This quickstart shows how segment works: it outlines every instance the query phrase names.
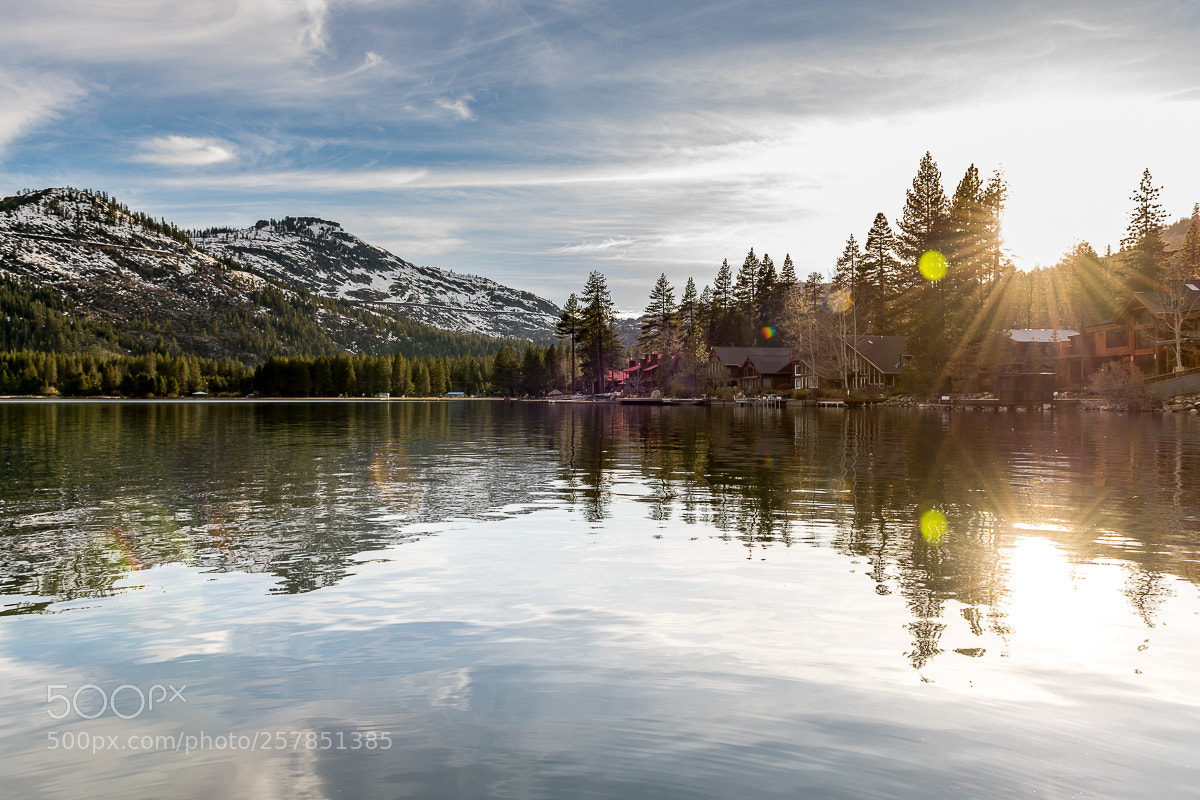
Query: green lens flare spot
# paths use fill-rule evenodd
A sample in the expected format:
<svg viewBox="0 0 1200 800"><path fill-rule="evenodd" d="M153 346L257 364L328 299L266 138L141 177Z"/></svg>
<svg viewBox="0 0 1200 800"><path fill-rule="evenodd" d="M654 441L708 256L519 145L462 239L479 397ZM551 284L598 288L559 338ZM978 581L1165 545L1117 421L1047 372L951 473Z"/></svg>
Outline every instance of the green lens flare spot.
<svg viewBox="0 0 1200 800"><path fill-rule="evenodd" d="M922 537L928 544L937 545L943 541L948 529L948 525L945 515L936 509L930 509L922 514L920 518L920 526Z"/></svg>
<svg viewBox="0 0 1200 800"><path fill-rule="evenodd" d="M918 264L918 268L920 273L924 279L931 282L940 280L946 275L948 268L947 262L944 256L939 252L935 250L931 250L924 253L920 258Z"/></svg>

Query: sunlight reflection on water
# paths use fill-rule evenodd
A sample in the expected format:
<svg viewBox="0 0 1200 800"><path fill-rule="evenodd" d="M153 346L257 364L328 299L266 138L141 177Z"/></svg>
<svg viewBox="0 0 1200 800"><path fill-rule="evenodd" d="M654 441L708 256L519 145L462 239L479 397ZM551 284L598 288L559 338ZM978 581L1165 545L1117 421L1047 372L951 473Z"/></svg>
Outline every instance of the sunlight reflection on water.
<svg viewBox="0 0 1200 800"><path fill-rule="evenodd" d="M1200 721L1193 666L1200 651L1196 522L1200 492L1200 427L1156 417L781 411L545 407L532 404L0 403L4 453L0 489L0 678L0 755L17 796L310 797L831 797L1188 796ZM135 718L53 719L46 711L49 692L186 684L188 701ZM299 733L295 747L85 752L61 747L65 732L109 741L134 735ZM921 513L935 507L945 520L940 537L922 536Z"/></svg>

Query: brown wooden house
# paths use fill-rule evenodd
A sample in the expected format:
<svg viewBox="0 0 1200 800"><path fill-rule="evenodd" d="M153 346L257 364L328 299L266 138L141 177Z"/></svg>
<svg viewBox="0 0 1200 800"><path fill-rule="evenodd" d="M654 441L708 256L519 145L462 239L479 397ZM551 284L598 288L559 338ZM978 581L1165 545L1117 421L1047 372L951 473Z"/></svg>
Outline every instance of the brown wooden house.
<svg viewBox="0 0 1200 800"><path fill-rule="evenodd" d="M1068 346L1057 363L1059 389L1082 389L1105 363L1118 360L1133 364L1144 376L1153 376L1200 367L1200 289L1195 282L1183 282L1172 291L1134 293L1112 320L1086 327L1077 335L1070 337ZM1180 339L1181 363L1176 364L1176 338Z"/></svg>

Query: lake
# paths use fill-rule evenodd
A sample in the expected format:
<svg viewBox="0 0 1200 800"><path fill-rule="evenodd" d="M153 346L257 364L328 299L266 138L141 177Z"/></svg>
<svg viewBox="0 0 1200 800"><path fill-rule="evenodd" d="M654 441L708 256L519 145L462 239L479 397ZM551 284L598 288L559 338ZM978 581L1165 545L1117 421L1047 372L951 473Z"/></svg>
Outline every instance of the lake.
<svg viewBox="0 0 1200 800"><path fill-rule="evenodd" d="M506 402L0 401L0 750L5 798L954 798L1195 797L1200 736L1200 418L1186 415L967 411L628 407Z"/></svg>

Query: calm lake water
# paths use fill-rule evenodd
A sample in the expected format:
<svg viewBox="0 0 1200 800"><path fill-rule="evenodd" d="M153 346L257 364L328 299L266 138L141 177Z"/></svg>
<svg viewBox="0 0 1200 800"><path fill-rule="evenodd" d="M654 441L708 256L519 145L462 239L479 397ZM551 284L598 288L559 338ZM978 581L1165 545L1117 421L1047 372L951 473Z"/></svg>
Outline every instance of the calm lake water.
<svg viewBox="0 0 1200 800"><path fill-rule="evenodd" d="M894 410L593 407L475 401L421 403L377 402L0 402L0 797L23 798L1184 798L1200 792L1200 420L1190 416Z"/></svg>

